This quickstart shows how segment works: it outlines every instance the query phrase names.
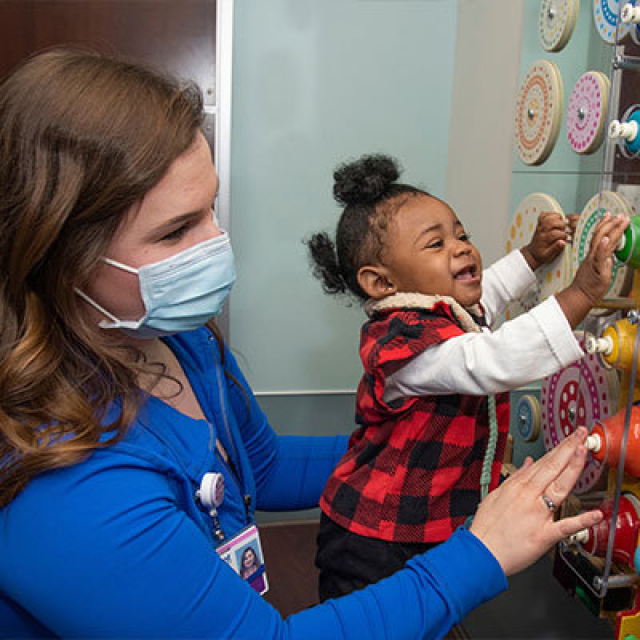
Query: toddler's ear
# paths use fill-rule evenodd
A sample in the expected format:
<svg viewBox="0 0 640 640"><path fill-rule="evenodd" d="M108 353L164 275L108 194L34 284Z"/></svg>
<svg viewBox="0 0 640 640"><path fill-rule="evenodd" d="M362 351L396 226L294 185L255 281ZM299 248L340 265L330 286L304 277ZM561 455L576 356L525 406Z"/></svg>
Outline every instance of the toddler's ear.
<svg viewBox="0 0 640 640"><path fill-rule="evenodd" d="M381 266L375 266L367 265L359 269L357 276L358 282L361 288L366 294L370 298L378 300L396 293L398 288L391 279L387 269Z"/></svg>

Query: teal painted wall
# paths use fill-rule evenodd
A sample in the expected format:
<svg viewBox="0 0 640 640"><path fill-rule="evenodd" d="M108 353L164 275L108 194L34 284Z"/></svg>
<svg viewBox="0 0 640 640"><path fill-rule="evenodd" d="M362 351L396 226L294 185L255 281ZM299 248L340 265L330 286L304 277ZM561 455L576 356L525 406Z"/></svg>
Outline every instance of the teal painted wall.
<svg viewBox="0 0 640 640"><path fill-rule="evenodd" d="M238 0L235 4L231 165L231 231L237 263L238 279L230 300L230 343L252 385L257 391L323 389L355 389L362 372L358 356L359 328L364 318L362 311L323 294L319 282L311 277L302 238L314 231L335 228L339 211L331 196L333 168L341 161L368 152L387 152L398 157L406 168L404 178L444 195L445 188L457 2L446 0L419 2L403 0Z"/></svg>

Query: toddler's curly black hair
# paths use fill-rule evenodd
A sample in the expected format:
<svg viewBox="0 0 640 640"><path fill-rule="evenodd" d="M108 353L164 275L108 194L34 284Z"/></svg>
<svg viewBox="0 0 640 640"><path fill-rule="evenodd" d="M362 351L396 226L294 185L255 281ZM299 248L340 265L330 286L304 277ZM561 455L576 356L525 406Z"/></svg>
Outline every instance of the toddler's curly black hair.
<svg viewBox="0 0 640 640"><path fill-rule="evenodd" d="M386 235L391 218L409 197L432 194L416 187L397 182L401 172L398 162L390 156L381 154L371 154L338 166L333 175L334 179L333 195L336 201L344 207L335 232L335 243L326 232L316 233L304 241L308 248L314 276L321 280L324 291L329 294L350 294L360 301L366 301L368 297L358 284L357 273L362 266L379 262L385 246Z"/></svg>

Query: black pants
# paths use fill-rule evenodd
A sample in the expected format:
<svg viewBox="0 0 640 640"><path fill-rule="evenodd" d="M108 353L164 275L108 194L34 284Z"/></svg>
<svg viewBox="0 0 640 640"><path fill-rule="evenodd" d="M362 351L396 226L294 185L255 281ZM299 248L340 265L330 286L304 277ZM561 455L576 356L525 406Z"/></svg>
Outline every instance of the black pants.
<svg viewBox="0 0 640 640"><path fill-rule="evenodd" d="M319 597L321 602L331 598L336 598L362 588L394 573L403 567L412 556L426 551L439 543L397 543L361 536L340 527L322 513L317 541L318 549L316 556L316 566L320 569L319 582Z"/></svg>

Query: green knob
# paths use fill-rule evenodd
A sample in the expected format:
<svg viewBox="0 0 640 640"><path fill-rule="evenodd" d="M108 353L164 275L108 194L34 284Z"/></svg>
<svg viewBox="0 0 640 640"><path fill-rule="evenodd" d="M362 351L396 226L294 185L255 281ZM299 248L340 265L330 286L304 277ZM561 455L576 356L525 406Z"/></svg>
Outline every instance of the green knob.
<svg viewBox="0 0 640 640"><path fill-rule="evenodd" d="M580 599L595 616L599 616L599 608L594 601L593 597L589 594L580 586L576 586L575 591L576 596Z"/></svg>
<svg viewBox="0 0 640 640"><path fill-rule="evenodd" d="M630 224L625 231L618 247L615 252L616 258L621 262L633 268L640 268L640 242L638 241L640 237L640 215L636 216L632 216Z"/></svg>

